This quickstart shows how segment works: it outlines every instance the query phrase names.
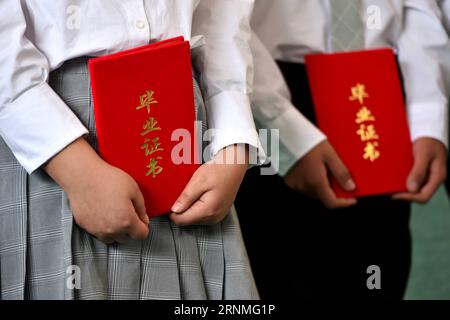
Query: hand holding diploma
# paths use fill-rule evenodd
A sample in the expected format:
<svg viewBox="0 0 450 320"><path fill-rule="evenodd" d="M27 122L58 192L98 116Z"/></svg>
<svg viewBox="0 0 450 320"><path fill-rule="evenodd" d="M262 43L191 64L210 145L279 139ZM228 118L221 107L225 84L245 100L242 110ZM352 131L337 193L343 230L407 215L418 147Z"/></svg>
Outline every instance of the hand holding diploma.
<svg viewBox="0 0 450 320"><path fill-rule="evenodd" d="M176 201L172 208L173 212L170 217L176 224L181 226L192 225L205 225L216 224L224 219L228 213L233 203L248 166L248 151L246 146L242 145L233 145L221 150L212 161L201 166L194 174L182 193ZM230 153L235 156L233 161L225 161ZM245 161L239 161L238 154L245 154Z"/></svg>
<svg viewBox="0 0 450 320"><path fill-rule="evenodd" d="M353 191L356 186L352 179L348 170L339 157L336 152L328 141L324 141L317 146L296 163L296 164L288 173L284 179L287 185L294 190L298 191L321 201L328 209L334 209L354 206L358 201L354 198L338 198L331 187L329 176L332 175L338 182L345 191Z"/></svg>
<svg viewBox="0 0 450 320"><path fill-rule="evenodd" d="M413 144L414 165L408 178L407 185L408 192L395 194L393 198L398 200L411 201L417 202L423 204L427 203L432 197L439 187L445 180L447 175L447 152L445 146L440 142L431 138L421 138L416 140Z"/></svg>
<svg viewBox="0 0 450 320"><path fill-rule="evenodd" d="M149 220L147 215L143 197L136 182L125 172L108 164L101 159L84 139L80 138L74 142L50 160L45 166L46 172L67 192L74 218L78 226L107 244L115 242L123 242L130 238L137 240L143 240L147 237L149 230L148 226Z"/></svg>

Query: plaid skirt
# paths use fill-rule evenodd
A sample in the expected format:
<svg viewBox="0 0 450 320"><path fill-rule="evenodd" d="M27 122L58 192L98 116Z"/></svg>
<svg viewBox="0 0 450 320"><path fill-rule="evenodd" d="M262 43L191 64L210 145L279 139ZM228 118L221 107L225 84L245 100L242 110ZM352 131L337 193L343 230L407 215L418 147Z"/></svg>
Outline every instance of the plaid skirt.
<svg viewBox="0 0 450 320"><path fill-rule="evenodd" d="M165 216L152 219L148 238L143 241L132 241L126 244L106 245L79 228L74 222L67 195L44 171L38 170L29 176L16 160L4 141L0 137L0 299L257 299L258 295L243 242L236 213L234 207L222 223L211 226L177 227ZM96 148L96 135L86 58L78 58L67 62L60 68L50 74L50 84L89 130L87 140ZM194 88L197 111L204 110L202 96L196 84Z"/></svg>

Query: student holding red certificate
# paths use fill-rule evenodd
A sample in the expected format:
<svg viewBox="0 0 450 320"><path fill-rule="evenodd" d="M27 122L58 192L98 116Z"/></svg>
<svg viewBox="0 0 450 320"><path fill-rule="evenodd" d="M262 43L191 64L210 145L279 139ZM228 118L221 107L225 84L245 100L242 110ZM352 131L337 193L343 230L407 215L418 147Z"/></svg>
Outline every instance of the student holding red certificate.
<svg viewBox="0 0 450 320"><path fill-rule="evenodd" d="M258 297L233 206L235 195L248 166L248 159L221 164L224 155L238 150L246 156L250 147L258 148L259 144L249 106L252 60L248 44L249 18L254 2L249 0L95 1L5 1L0 4L0 296L4 299L249 299ZM208 164L203 164L193 173L189 170L181 172L184 181L186 172L192 175L168 208L165 202L180 188L180 183L157 179L168 174L176 178L170 162L170 139L164 130L169 131L178 117L186 117L188 123L193 120L193 107L202 110L204 100L208 127L216 131L209 144ZM161 62L145 59L136 51L122 51L181 36L192 46L192 61L199 80L193 82L185 43L182 51L156 55ZM90 80L87 57L101 57L121 51L127 61L108 65L106 71L97 63ZM146 201L139 187L147 185L160 190ZM130 161L139 171L140 186L127 170ZM106 161L97 154L97 128L100 139L98 146ZM117 160L124 166L123 157L128 161L123 169L116 166ZM115 159L107 157L115 146ZM153 203L164 204L152 210ZM160 68L168 65L166 73Z"/></svg>
<svg viewBox="0 0 450 320"><path fill-rule="evenodd" d="M293 103L304 115L293 109L288 102L289 96L279 75L267 60L261 60L261 50L255 52L255 92L253 106L255 118L262 127L280 130L280 177L260 176L258 170L249 173L242 186L237 203L238 212L253 208L264 225L254 229L252 220L245 215L239 216L261 297L306 298L402 298L406 288L411 263L411 242L409 229L410 201L427 202L446 177L448 94L446 90L442 61L434 58L449 51L448 38L439 20L436 4L428 1L397 1L287 0L281 1L261 0L256 2L253 23L254 30L272 57L276 59L290 90ZM405 124L401 87L392 52L376 53L358 53L354 51L384 48L395 50L404 82L408 129ZM314 58L306 71L305 56L312 54L346 52L345 54ZM328 138L304 119L303 115L326 131ZM391 134L396 131L388 123L392 120L399 124L397 136ZM392 139L400 139L397 150ZM404 139L409 129L410 142ZM396 109L383 109L394 105Z"/></svg>

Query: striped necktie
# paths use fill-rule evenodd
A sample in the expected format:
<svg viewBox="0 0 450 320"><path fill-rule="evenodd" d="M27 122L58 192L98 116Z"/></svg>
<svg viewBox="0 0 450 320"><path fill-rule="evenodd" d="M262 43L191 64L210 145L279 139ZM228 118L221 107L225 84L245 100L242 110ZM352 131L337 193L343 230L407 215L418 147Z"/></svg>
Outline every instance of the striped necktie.
<svg viewBox="0 0 450 320"><path fill-rule="evenodd" d="M330 2L332 20L331 25L331 31L332 49L334 52L360 50L364 48L364 33L365 31L363 22L361 18L362 0L329 0Z"/></svg>

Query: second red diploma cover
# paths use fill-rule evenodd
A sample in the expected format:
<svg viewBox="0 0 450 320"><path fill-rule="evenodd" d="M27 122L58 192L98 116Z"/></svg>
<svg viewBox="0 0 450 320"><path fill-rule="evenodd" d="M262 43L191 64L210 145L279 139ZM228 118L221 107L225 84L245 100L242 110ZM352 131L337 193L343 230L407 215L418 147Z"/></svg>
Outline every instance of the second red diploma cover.
<svg viewBox="0 0 450 320"><path fill-rule="evenodd" d="M170 212L171 207L199 165L194 160L197 150L195 144L195 116L191 60L189 43L180 37L98 58L94 58L89 61L99 153L104 160L130 174L137 182L144 196L148 215L152 217Z"/></svg>
<svg viewBox="0 0 450 320"><path fill-rule="evenodd" d="M388 194L406 191L406 181L413 164L412 148L400 78L394 52L390 49L379 49L345 53L309 55L305 60L319 127L326 135L349 170L357 186L355 192L349 193L340 188L335 180L332 185L339 197L357 197Z"/></svg>

